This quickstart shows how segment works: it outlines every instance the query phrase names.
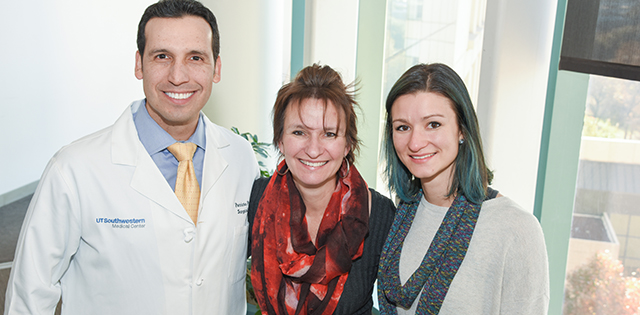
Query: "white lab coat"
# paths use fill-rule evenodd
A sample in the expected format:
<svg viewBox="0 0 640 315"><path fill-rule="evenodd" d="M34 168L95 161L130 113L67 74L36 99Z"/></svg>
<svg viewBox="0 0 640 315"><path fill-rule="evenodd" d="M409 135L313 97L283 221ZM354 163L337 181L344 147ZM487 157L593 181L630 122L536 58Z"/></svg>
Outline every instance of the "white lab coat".
<svg viewBox="0 0 640 315"><path fill-rule="evenodd" d="M57 152L47 166L27 212L20 235L6 296L5 314L52 314L61 294L63 301L62 314L168 314L246 314L245 276L248 224L246 216L251 187L259 173L254 154L248 142L227 130L212 123L205 117L206 143L198 224L194 225L167 182L139 140L131 113L145 102L137 100L112 126L76 141Z"/></svg>

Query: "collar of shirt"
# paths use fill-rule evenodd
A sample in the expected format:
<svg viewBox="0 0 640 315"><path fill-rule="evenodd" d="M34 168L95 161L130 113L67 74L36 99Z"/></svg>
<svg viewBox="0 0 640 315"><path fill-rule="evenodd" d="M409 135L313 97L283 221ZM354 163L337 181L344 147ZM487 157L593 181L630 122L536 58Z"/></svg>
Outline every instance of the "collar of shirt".
<svg viewBox="0 0 640 315"><path fill-rule="evenodd" d="M156 123L149 114L144 102L133 115L134 124L138 132L138 136L141 142L171 187L175 190L175 180L177 172L178 161L166 148L177 141ZM194 143L198 146L193 159L194 167L199 184L202 185L202 172L204 160L204 153L206 146L205 126L202 113L199 114L198 124L194 133L188 140L183 142L190 142Z"/></svg>
<svg viewBox="0 0 640 315"><path fill-rule="evenodd" d="M177 141L163 129L152 119L147 110L145 104L142 104L139 108L137 112L133 113L134 123L137 129L139 138L142 143L149 154L152 155L166 149L166 148ZM192 142L205 151L205 131L202 114L200 114L195 132L192 135L187 141L181 141L184 142Z"/></svg>

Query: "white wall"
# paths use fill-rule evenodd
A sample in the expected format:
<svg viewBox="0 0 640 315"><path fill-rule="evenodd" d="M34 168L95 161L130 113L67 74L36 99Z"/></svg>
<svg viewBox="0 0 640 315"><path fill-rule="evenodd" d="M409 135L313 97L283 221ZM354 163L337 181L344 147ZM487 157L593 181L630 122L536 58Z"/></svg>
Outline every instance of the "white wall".
<svg viewBox="0 0 640 315"><path fill-rule="evenodd" d="M307 0L306 8L308 13L306 24L308 28L305 38L305 65L316 63L330 66L341 74L344 82L348 84L355 80L356 51L357 41L358 13L358 0L329 0L313 1Z"/></svg>
<svg viewBox="0 0 640 315"><path fill-rule="evenodd" d="M0 118L0 146L2 150L0 157L0 195L4 194L38 180L48 160L60 147L82 136L112 124L130 102L143 97L141 83L136 80L133 74L137 23L145 8L154 1L142 0L80 1L76 0L35 0L31 1L4 1L0 15L0 74L1 113Z"/></svg>
<svg viewBox="0 0 640 315"><path fill-rule="evenodd" d="M2 107L0 118L0 146L4 148L16 148L17 156L0 155L0 196L38 180L49 159L62 146L78 138L112 124L133 100L144 98L141 83L133 76L137 25L145 8L156 0L75 1L71 0L37 0L29 3L14 2L8 3L0 20L0 40L7 49L0 50L0 93L5 96L0 103ZM235 1L204 1L217 17L221 36L222 81L214 86L212 96L203 111L215 122L226 127L236 126L242 131L248 131L258 135L261 141L270 143L272 136L270 114L277 91L289 76L289 59L291 24L291 0L262 2L253 5L240 5Z"/></svg>
<svg viewBox="0 0 640 315"><path fill-rule="evenodd" d="M249 132L258 135L260 141L270 143L272 138L271 111L279 88L289 80L291 19L291 0L277 1L255 1L250 5L232 0L204 0L203 3L213 11L217 18L220 32L222 70L220 83L214 85L212 95L204 110L210 119L216 123L228 128L235 126L242 132Z"/></svg>
<svg viewBox="0 0 640 315"><path fill-rule="evenodd" d="M272 134L271 111L278 91L283 84L289 82L291 38L291 0L268 1L252 2L250 6L233 0L202 0L217 16L221 36L221 48L222 74L220 83L214 85L212 96L204 110L211 120L225 127L237 127L243 132L248 131L257 135L262 142L271 142ZM316 62L329 65L341 73L345 82L349 83L355 79L355 53L357 41L357 24L358 0L323 0L321 1L307 1L305 65L309 65ZM275 159L267 161L268 168L272 168L275 163Z"/></svg>
<svg viewBox="0 0 640 315"><path fill-rule="evenodd" d="M211 120L225 127L237 127L243 132L248 131L257 135L262 142L271 142L272 134L271 111L278 91L283 84L289 82L291 38L291 0L252 2L252 5L239 5L237 1L229 0L204 0L203 2L216 14L221 34L221 45L222 75L220 83L214 85L212 96L204 110ZM355 72L355 55L357 28L357 0L325 0L321 1L307 1L306 33L305 66L317 62L332 66L343 75L343 79L348 83L354 80ZM277 153L273 152L272 159L265 161L268 168L273 169Z"/></svg>
<svg viewBox="0 0 640 315"><path fill-rule="evenodd" d="M479 94L477 108L487 158L495 176L493 187L514 200L526 210L533 211L543 116L550 63L551 48L557 0L539 0L535 1L519 0L487 0L485 27Z"/></svg>

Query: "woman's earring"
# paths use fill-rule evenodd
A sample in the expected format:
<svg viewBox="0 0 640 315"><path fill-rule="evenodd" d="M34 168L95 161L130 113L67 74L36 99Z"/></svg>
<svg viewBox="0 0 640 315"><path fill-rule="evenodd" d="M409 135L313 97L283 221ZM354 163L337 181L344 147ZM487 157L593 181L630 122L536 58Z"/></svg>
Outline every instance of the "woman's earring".
<svg viewBox="0 0 640 315"><path fill-rule="evenodd" d="M460 139L459 142L460 146L461 145L464 143L464 139Z"/></svg>
<svg viewBox="0 0 640 315"><path fill-rule="evenodd" d="M348 176L350 170L350 166L349 162L346 158L346 155L344 158L344 163L346 163L346 171L343 177L342 175L341 177L340 173L341 169L342 171L342 166L340 169L338 173L338 175L342 178L344 178Z"/></svg>
<svg viewBox="0 0 640 315"><path fill-rule="evenodd" d="M277 162L275 171L278 175L282 176L286 175L289 170L288 165L287 167L286 161L283 165L283 168L286 167L286 169L285 171L281 173L278 169L278 167L280 164L284 159L283 155L282 155L278 158L278 162Z"/></svg>

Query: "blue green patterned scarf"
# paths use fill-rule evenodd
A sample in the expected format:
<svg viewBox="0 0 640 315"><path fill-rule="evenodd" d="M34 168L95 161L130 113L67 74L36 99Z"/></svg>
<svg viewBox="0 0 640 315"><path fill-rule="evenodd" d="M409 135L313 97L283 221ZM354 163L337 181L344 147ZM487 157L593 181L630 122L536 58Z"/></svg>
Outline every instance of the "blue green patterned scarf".
<svg viewBox="0 0 640 315"><path fill-rule="evenodd" d="M422 198L422 193L417 193L410 202L400 202L395 218L381 254L378 276L378 291L381 314L397 314L396 306L410 308L424 286L419 302L416 314L438 314L450 285L466 254L480 211L481 205L469 203L463 195L459 195L448 210L420 266L403 286L400 281L399 274L399 266L400 256L404 241L414 219L417 208Z"/></svg>

